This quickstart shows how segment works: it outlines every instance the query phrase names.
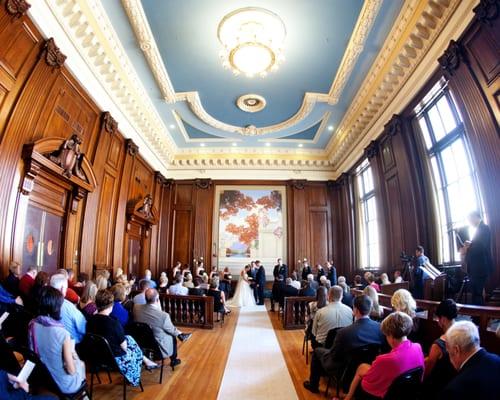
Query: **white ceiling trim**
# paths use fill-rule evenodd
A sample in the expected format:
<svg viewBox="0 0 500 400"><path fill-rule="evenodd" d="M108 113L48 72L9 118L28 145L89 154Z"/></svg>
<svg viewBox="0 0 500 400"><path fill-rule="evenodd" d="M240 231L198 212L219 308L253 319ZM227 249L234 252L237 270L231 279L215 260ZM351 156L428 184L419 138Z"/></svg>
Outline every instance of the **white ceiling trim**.
<svg viewBox="0 0 500 400"><path fill-rule="evenodd" d="M326 103L333 105L337 103L357 61L382 4L382 0L365 0L356 24L345 52L340 66L328 94L306 92L298 112L287 120L274 125L258 128L252 125L246 126L238 126L227 124L211 116L203 106L197 91L175 93L174 89L156 43L140 0L122 0L122 4L128 16L131 25L135 33L139 46L143 52L164 98L168 102L186 101L194 114L206 124L218 129L246 136L254 136L277 132L292 127L306 118L313 110L316 103Z"/></svg>

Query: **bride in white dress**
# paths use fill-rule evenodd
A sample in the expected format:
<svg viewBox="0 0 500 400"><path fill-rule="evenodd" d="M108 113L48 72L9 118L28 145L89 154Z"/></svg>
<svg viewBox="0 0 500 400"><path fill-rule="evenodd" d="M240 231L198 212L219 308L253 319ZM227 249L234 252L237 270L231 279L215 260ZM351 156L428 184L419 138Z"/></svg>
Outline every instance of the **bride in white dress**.
<svg viewBox="0 0 500 400"><path fill-rule="evenodd" d="M241 271L238 284L234 295L226 304L230 307L242 307L255 306L256 304L253 291L250 285L249 280L248 273L249 266L247 266Z"/></svg>

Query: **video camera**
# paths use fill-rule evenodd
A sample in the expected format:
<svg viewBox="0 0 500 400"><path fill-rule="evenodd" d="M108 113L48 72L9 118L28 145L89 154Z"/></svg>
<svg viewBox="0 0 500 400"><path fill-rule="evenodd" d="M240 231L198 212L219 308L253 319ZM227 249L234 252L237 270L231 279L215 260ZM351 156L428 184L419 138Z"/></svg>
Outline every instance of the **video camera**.
<svg viewBox="0 0 500 400"><path fill-rule="evenodd" d="M400 254L400 258L403 263L410 263L414 260L414 256L411 256L405 253L405 251L402 251Z"/></svg>

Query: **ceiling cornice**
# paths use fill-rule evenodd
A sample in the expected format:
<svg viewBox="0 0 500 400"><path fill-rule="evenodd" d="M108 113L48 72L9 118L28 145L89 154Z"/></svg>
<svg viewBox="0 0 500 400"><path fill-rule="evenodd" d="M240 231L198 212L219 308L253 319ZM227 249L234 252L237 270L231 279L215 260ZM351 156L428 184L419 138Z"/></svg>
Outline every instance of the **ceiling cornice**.
<svg viewBox="0 0 500 400"><path fill-rule="evenodd" d="M438 56L429 54L431 47L445 27L457 8L467 3L472 9L472 2L463 2L459 0L440 1L436 0L410 0L405 2L399 16L369 72L339 126L336 133L330 141L326 149L330 160L338 175L361 154L357 145L362 142L367 143L368 139L377 136L381 133L373 129L374 125L382 115L398 113L404 106L405 102L393 102L394 98L398 95L424 58L431 56L436 61ZM410 94L406 101L412 99Z"/></svg>
<svg viewBox="0 0 500 400"><path fill-rule="evenodd" d="M58 1L44 0L45 4L55 17L70 40L85 61L89 68L123 114L127 116L131 124L163 162L168 165L176 153L177 147L171 138L169 133L142 85L125 52L104 10L100 0L66 0Z"/></svg>
<svg viewBox="0 0 500 400"><path fill-rule="evenodd" d="M318 103L327 103L332 106L337 103L357 61L380 9L383 0L365 0L365 1L336 75L328 94L307 92L305 94L301 106L296 114L284 121L274 125L258 128L252 125L248 126L238 126L227 124L211 116L202 105L198 92L194 91L175 93L174 89L156 43L140 0L122 0L122 5L125 10L136 36L139 46L142 50L165 100L170 103L181 101L187 102L192 112L204 123L214 128L233 133L237 133L244 136L255 136L282 131L296 125L307 117Z"/></svg>

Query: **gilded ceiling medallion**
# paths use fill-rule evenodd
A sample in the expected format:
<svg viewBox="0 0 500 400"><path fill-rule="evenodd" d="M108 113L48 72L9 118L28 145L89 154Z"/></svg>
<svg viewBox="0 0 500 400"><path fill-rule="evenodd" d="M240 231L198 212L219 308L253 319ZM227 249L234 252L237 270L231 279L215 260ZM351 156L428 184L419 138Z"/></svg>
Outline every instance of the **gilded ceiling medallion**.
<svg viewBox="0 0 500 400"><path fill-rule="evenodd" d="M266 105L266 101L264 97L256 94L246 94L241 96L237 99L236 104L240 110L247 112L252 113L258 112L264 109Z"/></svg>

